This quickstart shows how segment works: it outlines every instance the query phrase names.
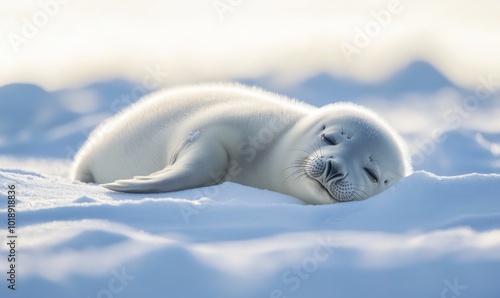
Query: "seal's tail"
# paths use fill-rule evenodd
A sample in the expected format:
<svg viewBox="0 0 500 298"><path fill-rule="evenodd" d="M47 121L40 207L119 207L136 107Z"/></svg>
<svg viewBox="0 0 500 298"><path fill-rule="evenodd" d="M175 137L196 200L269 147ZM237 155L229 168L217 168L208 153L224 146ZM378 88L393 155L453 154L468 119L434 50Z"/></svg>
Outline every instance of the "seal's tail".
<svg viewBox="0 0 500 298"><path fill-rule="evenodd" d="M71 179L74 180L78 180L82 182L88 183L95 182L95 180L91 172L89 167L84 163L76 161L73 167L73 169L71 175Z"/></svg>

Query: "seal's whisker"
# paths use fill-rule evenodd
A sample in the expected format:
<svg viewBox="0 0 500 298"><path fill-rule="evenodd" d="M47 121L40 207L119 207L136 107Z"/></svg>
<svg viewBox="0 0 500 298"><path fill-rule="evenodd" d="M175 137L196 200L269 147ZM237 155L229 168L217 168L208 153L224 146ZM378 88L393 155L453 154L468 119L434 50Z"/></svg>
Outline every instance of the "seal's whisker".
<svg viewBox="0 0 500 298"><path fill-rule="evenodd" d="M293 164L285 168L282 172L283 172L290 169L299 168L304 165L302 164Z"/></svg>
<svg viewBox="0 0 500 298"><path fill-rule="evenodd" d="M296 160L292 162L291 162L290 166L288 166L281 172L283 173L289 170L293 171L283 180L286 181L289 179L293 176L298 176L294 178L294 182L298 181L298 180L303 178L308 175L307 174L305 170L305 166L306 167L308 163L305 159L300 158ZM295 149L301 151L305 151L307 150L301 149ZM313 154L312 151L311 154Z"/></svg>
<svg viewBox="0 0 500 298"><path fill-rule="evenodd" d="M315 152L306 149L298 148L294 148L296 149L292 149L292 151L300 151L305 153L309 155L313 155L314 153Z"/></svg>
<svg viewBox="0 0 500 298"><path fill-rule="evenodd" d="M304 170L300 168L296 168L292 173L291 172L289 176L299 173L303 173L304 171Z"/></svg>
<svg viewBox="0 0 500 298"><path fill-rule="evenodd" d="M350 184L353 186L354 190L357 190L365 194L365 195L370 196L367 192L362 189L362 188L367 189L368 189L368 187L364 185L362 185Z"/></svg>
<svg viewBox="0 0 500 298"><path fill-rule="evenodd" d="M366 192L358 188L355 188L353 191L353 193L357 193L358 191L365 195L367 196L365 197L367 197L371 196ZM365 196L359 195L362 197L363 197Z"/></svg>
<svg viewBox="0 0 500 298"><path fill-rule="evenodd" d="M363 196L362 196L355 191L354 190L351 197L354 197L354 200L357 201L364 200Z"/></svg>
<svg viewBox="0 0 500 298"><path fill-rule="evenodd" d="M291 163L291 165L286 167L283 171L282 169L282 173L287 170L293 168L302 168L307 165L307 161L299 159Z"/></svg>
<svg viewBox="0 0 500 298"><path fill-rule="evenodd" d="M294 182L299 181L301 179L303 179L307 177L308 176L304 173L298 176L294 179Z"/></svg>
<svg viewBox="0 0 500 298"><path fill-rule="evenodd" d="M294 172L287 176L284 181L286 181L292 177L292 176L299 175L299 176L302 175L301 171L294 171Z"/></svg>

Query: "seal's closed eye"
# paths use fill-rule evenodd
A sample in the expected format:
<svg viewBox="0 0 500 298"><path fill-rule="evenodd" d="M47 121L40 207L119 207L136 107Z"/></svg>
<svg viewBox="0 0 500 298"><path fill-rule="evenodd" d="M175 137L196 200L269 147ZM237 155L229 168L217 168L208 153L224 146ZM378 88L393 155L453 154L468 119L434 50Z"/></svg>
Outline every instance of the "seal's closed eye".
<svg viewBox="0 0 500 298"><path fill-rule="evenodd" d="M327 134L323 134L322 137L322 139L326 144L334 146L338 144L338 143L334 136L332 135Z"/></svg>
<svg viewBox="0 0 500 298"><path fill-rule="evenodd" d="M363 169L367 175L370 180L371 181L377 184L379 179L377 174L374 170L364 167Z"/></svg>

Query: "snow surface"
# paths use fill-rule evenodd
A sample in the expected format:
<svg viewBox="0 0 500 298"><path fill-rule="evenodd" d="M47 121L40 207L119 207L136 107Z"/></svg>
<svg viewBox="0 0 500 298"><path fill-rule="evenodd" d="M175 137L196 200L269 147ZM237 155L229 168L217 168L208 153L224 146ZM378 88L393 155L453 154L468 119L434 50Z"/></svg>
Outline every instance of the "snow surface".
<svg viewBox="0 0 500 298"><path fill-rule="evenodd" d="M370 297L440 297L451 297L453 292L446 293L449 284L456 284L464 297L497 297L500 287L497 281L500 274L500 199L500 175L471 175L452 177L439 177L424 171L415 173L388 191L366 201L322 206L307 206L292 197L229 183L218 186L166 194L140 195L115 193L94 185L87 185L60 177L19 170L1 170L2 193L6 193L5 183L16 185L18 195L19 273L16 295L26 298L41 291L44 297ZM1 216L5 218L6 199L1 202ZM6 268L6 261L3 257L0 262L2 268ZM115 281L117 275L125 276L122 281ZM6 247L2 245L2 255L6 253ZM1 292L7 293L5 282Z"/></svg>
<svg viewBox="0 0 500 298"><path fill-rule="evenodd" d="M498 141L498 119L492 116L499 111L498 95L473 112L460 127L447 128L446 141L434 143L435 149L426 153L426 161L417 166L417 171L387 191L365 201L319 206L306 205L289 196L230 183L209 187L162 194L127 194L113 192L97 186L68 180L71 155L98 122L115 112L112 99L130 88L113 82L106 91L118 90L116 95L94 92L103 96L87 105L66 100L69 90L51 93L29 85L13 85L0 88L2 101L0 137L0 297L320 297L498 297L500 293L500 188ZM427 110L429 117L427 121L439 128L435 108L461 100L466 91L454 88L448 98L443 90L410 96L398 94L384 101L362 97L358 102L372 106L391 121L411 143L426 138L416 133L422 124L416 117ZM16 291L7 289L7 185L16 185L17 234ZM323 91L322 99L331 98L330 93ZM303 85L297 92L309 92ZM321 105L320 98L310 103ZM419 100L426 100L423 104L414 106Z"/></svg>

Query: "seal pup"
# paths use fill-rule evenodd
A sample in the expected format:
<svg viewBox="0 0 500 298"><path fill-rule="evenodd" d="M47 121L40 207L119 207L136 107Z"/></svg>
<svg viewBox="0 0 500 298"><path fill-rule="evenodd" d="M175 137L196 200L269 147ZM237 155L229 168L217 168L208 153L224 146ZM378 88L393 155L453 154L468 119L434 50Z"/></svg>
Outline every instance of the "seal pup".
<svg viewBox="0 0 500 298"><path fill-rule="evenodd" d="M114 191L138 193L167 192L212 185L227 181L274 191L293 196L311 204L322 204L366 199L386 189L411 172L411 165L407 148L401 137L386 122L373 112L359 105L344 102L332 104L319 108L257 88L230 83L181 86L150 94L96 128L76 156L72 174L73 179L85 182L94 182Z"/></svg>

